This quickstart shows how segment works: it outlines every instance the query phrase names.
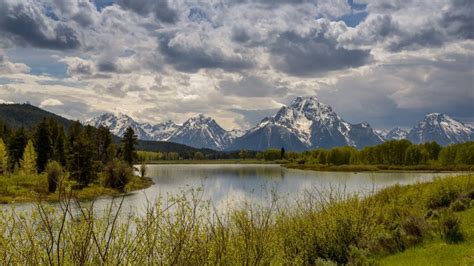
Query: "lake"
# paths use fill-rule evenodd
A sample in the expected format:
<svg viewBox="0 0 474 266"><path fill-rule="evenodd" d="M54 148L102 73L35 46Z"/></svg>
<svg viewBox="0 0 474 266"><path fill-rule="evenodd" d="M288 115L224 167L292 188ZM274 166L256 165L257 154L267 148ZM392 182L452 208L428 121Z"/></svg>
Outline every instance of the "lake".
<svg viewBox="0 0 474 266"><path fill-rule="evenodd" d="M200 189L204 200L209 200L213 207L220 211L224 211L240 206L244 203L263 205L271 203L272 195L278 195L280 201L290 203L302 197L307 191L335 189L349 193L355 193L366 194L394 184L407 184L431 180L436 177L460 174L457 173L385 172L323 172L288 169L275 164L157 164L147 166L147 176L153 179L154 184L149 188L131 193L125 197L122 214L132 212L138 214L143 213L146 208L147 202L154 202L159 199L166 201L166 198L191 189ZM112 197L104 197L96 200L94 205L99 212L106 209L112 201ZM29 203L19 203L14 205L17 210L28 210L33 206ZM115 198L114 203L120 200Z"/></svg>
<svg viewBox="0 0 474 266"><path fill-rule="evenodd" d="M155 201L160 195L165 198L169 195L175 195L181 191L202 188L203 199L210 200L211 204L219 210L224 210L238 206L245 202L263 205L270 203L273 191L279 196L280 200L293 201L301 197L305 191L310 191L316 189L322 190L332 188L345 191L366 194L385 187L396 184L407 184L430 180L439 176L455 175L457 173L436 173L394 172L390 173L368 172L322 172L288 169L275 164L191 164L161 165L147 165L147 176L151 177L155 184L146 189L132 193L126 197L124 204L124 210L142 212L145 208L147 201ZM105 198L97 201L96 206L104 206L110 204L110 198Z"/></svg>

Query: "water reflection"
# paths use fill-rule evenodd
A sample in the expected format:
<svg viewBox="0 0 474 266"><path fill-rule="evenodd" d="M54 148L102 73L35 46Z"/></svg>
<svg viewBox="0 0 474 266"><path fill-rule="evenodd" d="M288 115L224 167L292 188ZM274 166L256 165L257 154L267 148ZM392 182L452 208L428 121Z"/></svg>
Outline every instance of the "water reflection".
<svg viewBox="0 0 474 266"><path fill-rule="evenodd" d="M452 173L384 173L320 172L298 170L282 168L278 165L229 165L207 164L205 165L149 165L147 173L153 180L155 184L147 189L130 194L126 197L123 208L125 213L132 212L140 214L144 211L148 202L153 202L163 197L165 201L168 195L175 195L184 190L202 188L203 198L207 200L218 210L223 211L240 206L244 201L253 204L265 205L270 203L273 193L277 194L281 201L290 202L303 196L305 191L314 189L323 190L330 188L343 189L347 192L368 193L381 188L395 184L405 184L431 180L437 176L455 175ZM104 210L112 201L111 197L99 199L95 203L96 208Z"/></svg>

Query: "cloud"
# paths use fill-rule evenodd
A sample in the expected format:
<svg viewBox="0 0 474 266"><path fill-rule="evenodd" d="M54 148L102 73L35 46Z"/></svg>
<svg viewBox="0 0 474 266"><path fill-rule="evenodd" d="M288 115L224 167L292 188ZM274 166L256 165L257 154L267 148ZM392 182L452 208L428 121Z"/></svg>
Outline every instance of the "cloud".
<svg viewBox="0 0 474 266"><path fill-rule="evenodd" d="M39 106L45 99L56 99L65 105L46 107L50 110L82 119L103 111L121 111L152 122L164 119L182 121L197 111L209 114L228 127L249 126L296 96L316 94L351 122L367 121L378 126L402 125L410 126L414 119L430 111L446 112L454 116L474 120L468 108L473 99L472 89L473 3L468 0L415 0L401 1L357 0L358 8L351 9L350 1L282 0L224 0L202 1L126 0L108 1L70 0L0 0L0 61L0 98L16 101L30 101ZM347 19L357 11L365 13L354 25Z"/></svg>
<svg viewBox="0 0 474 266"><path fill-rule="evenodd" d="M179 16L176 10L172 9L169 5L168 0L119 0L118 3L121 6L126 9L130 9L138 14L146 16L152 13L155 17L157 19L162 22L167 23L175 23L179 20Z"/></svg>
<svg viewBox="0 0 474 266"><path fill-rule="evenodd" d="M62 22L55 21L45 15L41 5L37 2L29 1L20 1L14 2L7 0L0 0L0 31L14 42L21 45L29 45L35 47L60 50L80 48L80 42L76 31L68 25Z"/></svg>
<svg viewBox="0 0 474 266"><path fill-rule="evenodd" d="M450 1L450 5L443 14L440 23L446 29L448 33L463 39L474 39L474 2L469 0L454 0Z"/></svg>
<svg viewBox="0 0 474 266"><path fill-rule="evenodd" d="M347 49L338 45L337 40L333 37L328 35L330 24L323 25L322 29L313 29L304 35L294 31L288 31L281 33L275 42L270 45L271 61L274 67L282 71L291 75L304 76L319 74L335 70L339 70L354 67L358 67L367 64L370 60L371 55L369 50L353 49Z"/></svg>
<svg viewBox="0 0 474 266"><path fill-rule="evenodd" d="M254 64L251 59L244 54L237 53L231 46L225 46L225 39L220 42L207 35L206 31L198 31L168 33L162 34L159 38L159 48L167 63L173 65L175 69L185 72L195 72L201 69L211 69L220 68L229 71L236 71L251 68Z"/></svg>
<svg viewBox="0 0 474 266"><path fill-rule="evenodd" d="M40 107L54 106L61 106L64 104L59 100L51 98L47 98L49 99L44 100L41 102Z"/></svg>
<svg viewBox="0 0 474 266"><path fill-rule="evenodd" d="M224 80L219 83L219 86L224 95L233 95L243 97L260 97L279 96L283 96L287 94L288 88L272 84L261 78L254 76L245 76L236 81L230 80Z"/></svg>
<svg viewBox="0 0 474 266"><path fill-rule="evenodd" d="M0 74L9 74L22 73L26 73L30 71L30 69L26 64L20 63L14 63L10 62L7 56L0 51Z"/></svg>

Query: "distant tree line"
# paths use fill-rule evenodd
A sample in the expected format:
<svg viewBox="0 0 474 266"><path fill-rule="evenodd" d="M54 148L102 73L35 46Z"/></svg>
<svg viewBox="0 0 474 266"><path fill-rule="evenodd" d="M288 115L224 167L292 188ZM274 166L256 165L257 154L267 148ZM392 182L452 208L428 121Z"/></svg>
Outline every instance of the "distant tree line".
<svg viewBox="0 0 474 266"><path fill-rule="evenodd" d="M435 142L430 142L422 144L414 144L406 140L393 140L374 146L368 147L358 150L352 147L338 147L330 149L319 149L297 153L291 152L287 153L286 159L297 160L301 163L312 164L335 165L390 165L407 166L433 164L442 165L474 165L474 142L470 142L442 147Z"/></svg>
<svg viewBox="0 0 474 266"><path fill-rule="evenodd" d="M229 152L217 152L213 153L191 152L186 153L168 152L156 152L138 151L139 161L174 160L193 159L197 160L216 159L252 159L270 161L276 161L281 160L298 162L302 164L343 165L377 165L400 166L408 166L434 164L439 165L474 165L474 142L470 142L443 147L435 142L430 142L422 144L414 144L407 140L391 140L375 146L366 147L360 150L349 146L337 147L330 149L318 149L301 152L286 152L284 148L278 149L269 149L260 152L244 150Z"/></svg>
<svg viewBox="0 0 474 266"><path fill-rule="evenodd" d="M69 179L74 180L79 187L84 187L97 180L101 174L107 185L114 188L123 189L132 172L131 168L136 158L135 147L138 141L131 127L127 129L122 142L118 145L113 143L112 135L107 127L95 128L91 126L84 126L78 122L73 123L66 131L61 124L52 119L45 118L37 125L28 129L22 128L10 128L0 121L0 176L21 171L28 174L35 174L45 172L53 172L58 169L66 171ZM53 177L48 180L50 192L54 192L57 181Z"/></svg>

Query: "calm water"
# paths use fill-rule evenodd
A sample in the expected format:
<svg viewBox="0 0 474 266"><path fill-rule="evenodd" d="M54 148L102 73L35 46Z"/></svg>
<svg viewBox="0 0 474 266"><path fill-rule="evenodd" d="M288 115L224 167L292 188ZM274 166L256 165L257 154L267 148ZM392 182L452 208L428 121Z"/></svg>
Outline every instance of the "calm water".
<svg viewBox="0 0 474 266"><path fill-rule="evenodd" d="M317 189L322 190L332 188L343 190L347 192L370 193L381 188L395 184L407 184L422 181L428 181L438 176L456 175L453 173L376 173L362 172L358 173L348 172L320 172L288 169L275 165L265 165L259 164L251 165L211 164L197 165L193 164L185 165L148 165L147 176L152 178L155 184L146 189L132 193L125 198L123 209L125 213L134 212L140 214L145 210L147 202L153 202L161 197L165 201L167 197L192 189L202 189L203 199L208 200L219 210L225 210L239 206L245 202L255 204L264 205L271 202L272 193L276 193L280 199L289 202L302 197L306 191ZM95 203L96 208L104 210L112 201L111 197L99 199ZM28 209L32 204L17 204L17 209ZM115 199L115 203L121 199Z"/></svg>
<svg viewBox="0 0 474 266"><path fill-rule="evenodd" d="M147 189L128 195L125 201L125 209L135 211L142 211L147 201L156 201L160 195L165 198L169 195L175 195L181 191L196 188L202 189L203 198L210 201L217 209L223 210L234 207L246 202L265 205L271 201L272 192L276 192L283 200L292 201L301 197L306 190L335 188L349 192L368 193L381 188L395 184L404 184L415 183L419 181L428 181L438 176L455 175L451 173L374 173L362 172L358 173L348 172L320 172L288 169L275 165L241 165L217 164L191 165L149 165L147 175L152 178L155 184ZM98 202L102 206L110 203L110 199L103 199Z"/></svg>

